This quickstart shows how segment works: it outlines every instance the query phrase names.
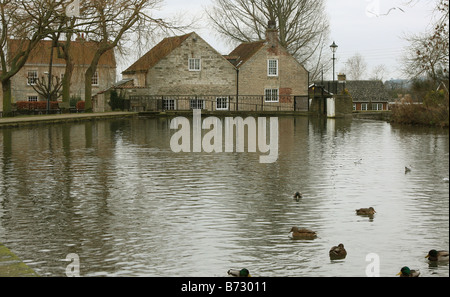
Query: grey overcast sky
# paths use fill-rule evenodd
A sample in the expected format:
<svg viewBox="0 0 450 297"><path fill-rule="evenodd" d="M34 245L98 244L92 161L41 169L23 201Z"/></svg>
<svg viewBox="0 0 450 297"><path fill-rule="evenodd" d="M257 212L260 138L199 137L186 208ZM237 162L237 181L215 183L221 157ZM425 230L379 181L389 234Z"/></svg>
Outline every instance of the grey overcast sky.
<svg viewBox="0 0 450 297"><path fill-rule="evenodd" d="M415 0L412 5L406 5L407 0L327 0L326 7L331 26L330 45L334 40L339 47L336 55L337 59L336 72L345 72L345 60L359 52L368 64L367 77L371 74L373 68L378 65L383 64L389 72L384 79L402 78L400 70L401 56L408 44L402 37L406 34L425 32L429 28L434 4L434 0ZM204 11L208 7L212 5L213 0L165 0L160 11L154 14L164 17L172 17L178 14L187 17L203 18L192 31L196 32L220 53L227 54L233 49L221 40L208 24Z"/></svg>

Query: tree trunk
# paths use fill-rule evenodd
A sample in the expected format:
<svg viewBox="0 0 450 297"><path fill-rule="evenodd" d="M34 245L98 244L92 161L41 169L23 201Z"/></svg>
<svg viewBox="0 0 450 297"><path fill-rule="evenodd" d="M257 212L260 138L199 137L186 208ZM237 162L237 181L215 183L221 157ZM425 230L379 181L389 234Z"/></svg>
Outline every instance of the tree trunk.
<svg viewBox="0 0 450 297"><path fill-rule="evenodd" d="M101 56L107 50L98 50L95 54L93 59L92 60L90 65L87 69L85 73L85 112L92 112L93 110L92 95L92 78L97 69L97 66Z"/></svg>
<svg viewBox="0 0 450 297"><path fill-rule="evenodd" d="M11 102L12 98L11 87L11 81L9 77L8 79L4 80L2 80L3 102L3 111L2 116L4 117L8 117L12 116L12 106Z"/></svg>
<svg viewBox="0 0 450 297"><path fill-rule="evenodd" d="M92 79L94 72L92 66L91 66L86 70L85 75L85 112L91 112L93 111L92 98Z"/></svg>
<svg viewBox="0 0 450 297"><path fill-rule="evenodd" d="M73 70L73 63L71 58L67 58L69 59L66 59L66 64L64 76L62 80L62 97L63 107L65 108L69 108L70 106L70 89L71 81Z"/></svg>

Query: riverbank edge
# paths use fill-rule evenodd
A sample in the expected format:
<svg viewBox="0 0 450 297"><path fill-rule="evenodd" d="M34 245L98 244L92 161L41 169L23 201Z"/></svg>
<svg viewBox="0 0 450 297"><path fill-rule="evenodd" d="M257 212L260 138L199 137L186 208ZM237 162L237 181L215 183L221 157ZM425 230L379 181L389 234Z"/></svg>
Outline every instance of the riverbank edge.
<svg viewBox="0 0 450 297"><path fill-rule="evenodd" d="M38 277L39 275L32 269L24 263L12 252L5 246L0 242L0 277Z"/></svg>
<svg viewBox="0 0 450 297"><path fill-rule="evenodd" d="M104 119L117 118L130 117L134 116L138 114L137 112L105 112L101 113L87 113L65 114L49 115L27 116L16 117L0 118L0 128L12 128L30 125L41 124L50 124L57 123L87 121L91 121L99 119Z"/></svg>
<svg viewBox="0 0 450 297"><path fill-rule="evenodd" d="M192 115L192 111L167 111L163 112L114 112L92 113L63 114L53 115L45 115L31 116L0 118L0 128L13 128L38 124L68 123L73 122L89 121L105 119L133 117L135 116L150 117L167 117L188 116ZM317 117L317 115L308 112L290 111L213 111L202 111L202 116L217 116L221 117L232 116L242 116L240 117L255 116L271 117L280 116L306 116ZM359 119L369 119L385 121L389 122L391 117L391 111L379 111L377 112L354 112L353 114L346 116L346 118L351 117Z"/></svg>

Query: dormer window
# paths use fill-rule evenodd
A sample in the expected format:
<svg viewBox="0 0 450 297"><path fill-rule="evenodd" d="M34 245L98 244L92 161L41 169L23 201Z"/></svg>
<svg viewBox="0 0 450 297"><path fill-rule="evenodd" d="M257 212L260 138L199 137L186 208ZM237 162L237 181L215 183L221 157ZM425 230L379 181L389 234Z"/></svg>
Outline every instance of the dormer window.
<svg viewBox="0 0 450 297"><path fill-rule="evenodd" d="M277 77L278 75L278 60L274 59L269 59L268 62L268 76L273 77Z"/></svg>
<svg viewBox="0 0 450 297"><path fill-rule="evenodd" d="M188 65L189 71L200 71L201 69L201 60L197 58L189 58Z"/></svg>

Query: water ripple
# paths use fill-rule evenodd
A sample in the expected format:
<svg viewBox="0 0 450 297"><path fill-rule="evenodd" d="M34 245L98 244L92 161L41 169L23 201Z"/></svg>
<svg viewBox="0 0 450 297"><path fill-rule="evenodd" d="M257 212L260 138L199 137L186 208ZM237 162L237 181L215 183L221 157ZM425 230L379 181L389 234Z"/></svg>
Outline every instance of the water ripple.
<svg viewBox="0 0 450 297"><path fill-rule="evenodd" d="M203 154L173 153L169 147L170 132L164 119L141 119L18 129L0 138L3 149L0 153L0 240L40 274L46 276L62 276L65 272L65 256L70 253L80 254L82 276L224 276L229 268L248 267L254 276L365 276L367 253L377 253L382 259L381 276L395 276L400 267L407 265L420 269L423 276L448 276L448 266L430 268L424 258L429 249L449 247L449 186L442 179L449 176L448 167L449 155L448 132L413 130L394 128L384 122L336 120L333 124L302 118L280 118L280 156L276 164L259 164L258 155L246 153ZM288 233L292 226L311 228L319 235L315 240L291 240ZM329 248L343 242L348 252L346 260L331 261L328 256ZM372 206L378 211L373 219L356 215L355 209ZM304 197L296 202L291 195L300 190ZM404 165L412 165L413 170L405 175Z"/></svg>

